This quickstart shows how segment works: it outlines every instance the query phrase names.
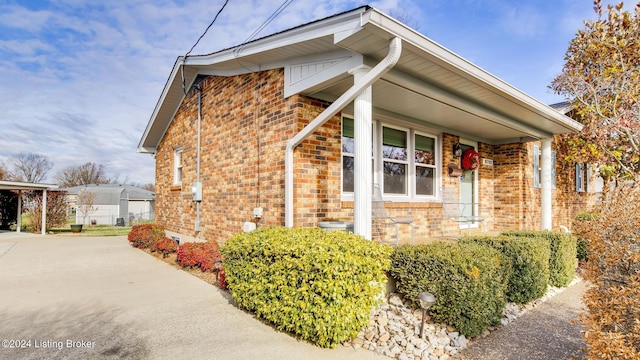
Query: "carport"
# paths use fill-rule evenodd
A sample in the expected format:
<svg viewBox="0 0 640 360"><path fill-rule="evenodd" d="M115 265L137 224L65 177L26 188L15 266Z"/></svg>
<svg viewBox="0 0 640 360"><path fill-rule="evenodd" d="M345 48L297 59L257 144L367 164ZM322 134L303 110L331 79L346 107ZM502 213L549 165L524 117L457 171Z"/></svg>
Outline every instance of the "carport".
<svg viewBox="0 0 640 360"><path fill-rule="evenodd" d="M43 191L42 221L42 228L41 232L44 236L46 232L46 225L47 193L47 189L56 189L58 185L46 184L30 183L6 181L0 180L0 190L11 190L18 191L18 208L16 216L17 218L16 232L21 232L22 197L22 191Z"/></svg>

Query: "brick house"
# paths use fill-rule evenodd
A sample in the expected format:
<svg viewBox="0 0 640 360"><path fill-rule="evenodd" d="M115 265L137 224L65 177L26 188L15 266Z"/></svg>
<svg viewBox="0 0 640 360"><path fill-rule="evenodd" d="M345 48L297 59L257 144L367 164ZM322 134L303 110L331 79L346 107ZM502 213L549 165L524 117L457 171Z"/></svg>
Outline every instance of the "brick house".
<svg viewBox="0 0 640 360"><path fill-rule="evenodd" d="M385 240L396 234L371 217L372 189L377 184L390 214L412 212L416 239L456 234L468 228L496 231L511 229L557 229L561 226L570 227L573 215L584 207L590 196L576 191L574 172L557 172L553 142L556 134L581 131L581 125L561 112L532 98L378 10L365 6L212 54L178 58L139 143L138 151L156 156L156 220L170 232L188 239L215 239L220 242L254 222L261 226L277 225L314 227L327 218L353 221L355 232L369 238ZM443 216L442 188L453 188L461 202L473 203L466 211L486 217L483 224L461 224ZM475 148L481 160L479 168L459 175L449 173L449 168L462 166L453 149L459 145L462 151ZM409 226L400 226L402 242L409 241ZM263 212L258 222L254 215L255 207Z"/></svg>

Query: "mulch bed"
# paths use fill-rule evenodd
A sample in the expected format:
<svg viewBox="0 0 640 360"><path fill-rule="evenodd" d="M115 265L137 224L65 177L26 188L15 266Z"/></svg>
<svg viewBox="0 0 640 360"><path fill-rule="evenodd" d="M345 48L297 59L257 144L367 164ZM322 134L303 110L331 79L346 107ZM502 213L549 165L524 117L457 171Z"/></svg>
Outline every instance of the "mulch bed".
<svg viewBox="0 0 640 360"><path fill-rule="evenodd" d="M175 252L174 253L170 253L164 258L162 252L156 251L153 252L148 249L143 249L144 251L153 256L164 262L173 266L177 269L182 270L204 281L215 286L219 287L217 284L217 278L216 273L208 271L203 271L199 268L183 267L176 261L177 256Z"/></svg>

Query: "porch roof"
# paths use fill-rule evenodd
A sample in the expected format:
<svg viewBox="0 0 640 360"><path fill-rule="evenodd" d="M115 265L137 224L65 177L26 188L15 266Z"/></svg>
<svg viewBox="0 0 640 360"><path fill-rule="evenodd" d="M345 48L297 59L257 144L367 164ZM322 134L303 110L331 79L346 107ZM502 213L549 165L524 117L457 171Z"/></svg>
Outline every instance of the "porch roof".
<svg viewBox="0 0 640 360"><path fill-rule="evenodd" d="M277 68L285 68L289 89L295 88L295 92L330 101L335 100L353 84L353 77L347 71L359 64L375 64L387 54L389 41L397 36L403 41L403 50L397 65L373 85L373 109L375 118L394 118L453 133L469 139L495 144L548 138L555 134L580 131L582 125L512 86L375 8L365 6L211 54L178 58L138 146L138 152L154 153L158 145L184 97L182 82L190 86L198 74L227 76ZM290 74L295 71L300 72L293 86ZM353 112L350 105L342 111Z"/></svg>
<svg viewBox="0 0 640 360"><path fill-rule="evenodd" d="M6 181L0 180L0 190L43 190L56 189L59 187L53 184L31 183L22 182Z"/></svg>

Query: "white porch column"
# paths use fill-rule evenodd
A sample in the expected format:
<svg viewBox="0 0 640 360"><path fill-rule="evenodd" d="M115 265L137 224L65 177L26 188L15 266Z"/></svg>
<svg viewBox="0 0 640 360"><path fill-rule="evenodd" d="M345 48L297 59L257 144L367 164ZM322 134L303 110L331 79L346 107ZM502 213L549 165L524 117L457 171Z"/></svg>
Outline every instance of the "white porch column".
<svg viewBox="0 0 640 360"><path fill-rule="evenodd" d="M22 195L22 191L20 190L18 190L18 195L17 214L17 219L16 232L20 233L21 231L21 222L22 204L22 200L21 202Z"/></svg>
<svg viewBox="0 0 640 360"><path fill-rule="evenodd" d="M46 234L46 220L47 200L47 190L43 188L42 208L42 219L41 234L44 235Z"/></svg>
<svg viewBox="0 0 640 360"><path fill-rule="evenodd" d="M372 215L371 211L372 197L372 163L371 159L372 143L372 134L371 130L372 118L372 103L371 86L368 86L354 99L354 140L355 144L354 161L354 233L360 235L366 239L371 240L372 236ZM356 83L371 69L367 66L360 66L350 71Z"/></svg>
<svg viewBox="0 0 640 360"><path fill-rule="evenodd" d="M552 138L543 138L541 141L541 230L552 230L552 181L551 176L552 172L551 155L551 146Z"/></svg>

